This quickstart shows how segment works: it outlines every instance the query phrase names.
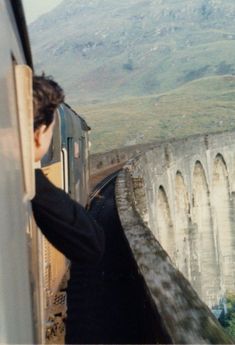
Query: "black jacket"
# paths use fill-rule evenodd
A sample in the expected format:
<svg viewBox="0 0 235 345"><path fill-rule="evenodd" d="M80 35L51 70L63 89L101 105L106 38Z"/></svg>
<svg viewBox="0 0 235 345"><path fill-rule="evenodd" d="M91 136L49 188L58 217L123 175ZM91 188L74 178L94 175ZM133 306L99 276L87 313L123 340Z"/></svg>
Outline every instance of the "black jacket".
<svg viewBox="0 0 235 345"><path fill-rule="evenodd" d="M53 185L46 177L41 170L36 169L35 173L36 181L36 194L32 201L32 208L36 223L50 243L66 256L68 259L79 262L81 264L90 264L97 263L102 256L104 249L104 233L102 229L86 211L80 204L70 198L70 196L62 190Z"/></svg>

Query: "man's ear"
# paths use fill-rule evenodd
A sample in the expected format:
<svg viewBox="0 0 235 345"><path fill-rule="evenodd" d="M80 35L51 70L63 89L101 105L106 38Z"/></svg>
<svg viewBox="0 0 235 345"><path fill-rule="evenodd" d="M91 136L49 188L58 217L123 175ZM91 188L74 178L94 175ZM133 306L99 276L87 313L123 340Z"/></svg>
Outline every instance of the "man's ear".
<svg viewBox="0 0 235 345"><path fill-rule="evenodd" d="M46 130L47 126L45 125L41 125L39 128L34 131L34 139L35 145L37 148L41 146L42 144L43 136Z"/></svg>

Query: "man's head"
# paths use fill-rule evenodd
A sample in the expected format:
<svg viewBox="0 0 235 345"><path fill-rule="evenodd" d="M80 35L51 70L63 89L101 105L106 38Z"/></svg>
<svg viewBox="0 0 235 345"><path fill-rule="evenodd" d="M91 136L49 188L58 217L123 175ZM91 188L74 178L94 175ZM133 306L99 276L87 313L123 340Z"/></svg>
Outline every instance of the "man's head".
<svg viewBox="0 0 235 345"><path fill-rule="evenodd" d="M39 161L46 153L49 147L51 140L53 132L54 122L54 113L56 109L64 100L64 93L60 86L54 81L50 77L42 76L33 76L33 100L34 122L34 133L35 155L35 162Z"/></svg>

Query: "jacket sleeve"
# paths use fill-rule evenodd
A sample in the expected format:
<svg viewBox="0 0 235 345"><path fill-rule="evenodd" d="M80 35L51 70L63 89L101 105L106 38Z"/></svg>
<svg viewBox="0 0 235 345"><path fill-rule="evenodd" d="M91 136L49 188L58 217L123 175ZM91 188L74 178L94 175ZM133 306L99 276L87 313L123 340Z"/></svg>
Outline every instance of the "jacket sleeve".
<svg viewBox="0 0 235 345"><path fill-rule="evenodd" d="M49 242L71 260L75 260L81 263L86 264L96 263L101 257L104 251L104 234L103 230L80 204L70 198L70 196L62 190L54 186L46 177L41 170L37 169L35 172L36 176L36 194L32 201L32 207L35 220L38 226Z"/></svg>

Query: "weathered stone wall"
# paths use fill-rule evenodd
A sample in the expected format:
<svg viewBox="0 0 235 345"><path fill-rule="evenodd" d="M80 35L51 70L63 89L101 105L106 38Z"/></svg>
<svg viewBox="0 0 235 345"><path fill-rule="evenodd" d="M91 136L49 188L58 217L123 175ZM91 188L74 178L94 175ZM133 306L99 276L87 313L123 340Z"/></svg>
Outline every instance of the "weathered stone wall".
<svg viewBox="0 0 235 345"><path fill-rule="evenodd" d="M235 272L234 268L235 250L234 196L235 180L235 132L227 132L218 134L194 137L174 142L161 144L128 162L117 179L116 194L117 202L120 218L136 260L149 288L158 309L162 314L173 339L183 343L186 339L188 343L196 342L201 343L205 342L214 343L213 336L218 336L222 344L221 333L216 332L217 325L201 300L211 307L217 304L222 296L227 292L235 292ZM195 289L201 299L192 291L191 286ZM187 327L187 332L183 331L183 327ZM211 326L214 332L208 331Z"/></svg>
<svg viewBox="0 0 235 345"><path fill-rule="evenodd" d="M150 149L157 145L154 143L150 144L138 145L136 145L125 147L118 149L116 149L102 153L99 153L91 155L90 160L90 174L93 175L97 174L101 170L106 169L112 166L117 165L120 163L123 163L135 156Z"/></svg>

